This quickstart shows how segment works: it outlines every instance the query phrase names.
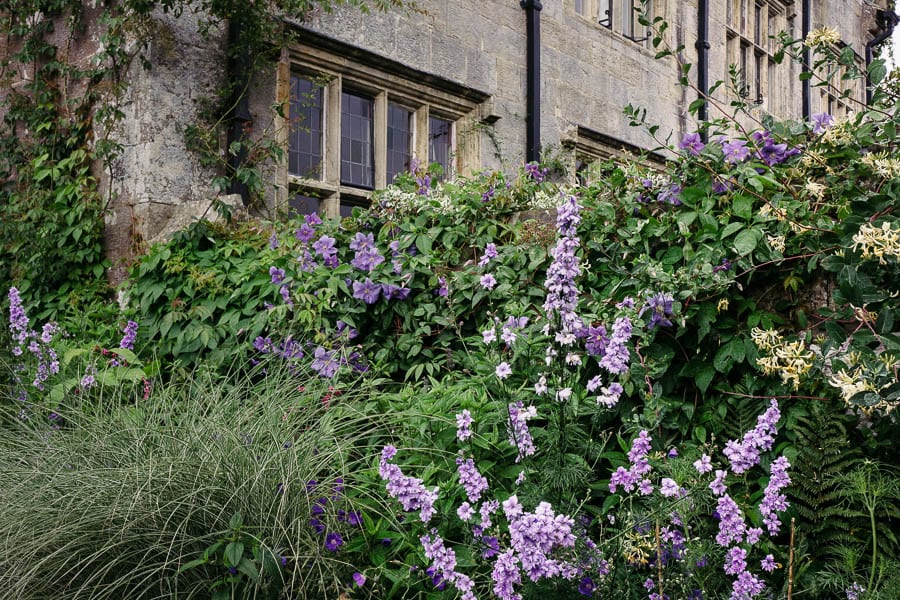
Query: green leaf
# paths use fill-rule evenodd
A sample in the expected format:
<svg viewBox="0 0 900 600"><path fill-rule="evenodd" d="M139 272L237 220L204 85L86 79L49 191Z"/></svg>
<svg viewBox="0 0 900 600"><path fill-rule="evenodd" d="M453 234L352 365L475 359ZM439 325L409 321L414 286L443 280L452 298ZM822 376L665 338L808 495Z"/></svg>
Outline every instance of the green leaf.
<svg viewBox="0 0 900 600"><path fill-rule="evenodd" d="M227 545L224 554L226 560L227 566L237 566L240 562L244 552L244 546L242 542L238 541L234 541Z"/></svg>
<svg viewBox="0 0 900 600"><path fill-rule="evenodd" d="M117 348L113 351L120 357L126 360L130 364L140 364L140 361L137 356L133 351L123 348Z"/></svg>
<svg viewBox="0 0 900 600"><path fill-rule="evenodd" d="M882 334L887 334L892 332L894 323L893 312L890 308L884 308L879 314L875 327L876 327L876 331Z"/></svg>
<svg viewBox="0 0 900 600"><path fill-rule="evenodd" d="M237 566L238 571L246 575L255 583L259 578L259 574L258 569L255 563L247 558L242 558Z"/></svg>
<svg viewBox="0 0 900 600"><path fill-rule="evenodd" d="M676 220L680 228L686 230L696 219L698 215L696 211L688 211L681 213L677 213Z"/></svg>
<svg viewBox="0 0 900 600"><path fill-rule="evenodd" d="M225 588L220 588L216 590L212 594L211 600L231 600L231 595L229 589Z"/></svg>
<svg viewBox="0 0 900 600"><path fill-rule="evenodd" d="M200 559L195 559L181 565L176 573L180 574L188 570L207 563L208 561L202 558L198 558Z"/></svg>
<svg viewBox="0 0 900 600"><path fill-rule="evenodd" d="M621 498L615 494L609 494L604 500L602 507L602 514L606 514L611 509L620 502Z"/></svg>
<svg viewBox="0 0 900 600"><path fill-rule="evenodd" d="M868 67L868 72L870 79L872 85L877 85L883 80L887 73L886 65L884 59L875 59Z"/></svg>
<svg viewBox="0 0 900 600"><path fill-rule="evenodd" d="M752 218L753 206L753 199L750 197L742 195L738 195L734 197L732 207L735 215L748 220Z"/></svg>
<svg viewBox="0 0 900 600"><path fill-rule="evenodd" d="M724 373L728 371L732 364L732 342L728 342L720 347L714 358L713 365L716 371Z"/></svg>
<svg viewBox="0 0 900 600"><path fill-rule="evenodd" d="M738 222L730 222L723 229L719 238L723 240L731 235L744 228L745 224Z"/></svg>
<svg viewBox="0 0 900 600"><path fill-rule="evenodd" d="M699 425L693 428L693 436L695 440L702 444L706 444L707 434L706 428L701 425Z"/></svg>
<svg viewBox="0 0 900 600"><path fill-rule="evenodd" d="M424 255L428 255L431 251L432 247L432 239L429 235L423 234L417 236L415 242L416 246L420 253Z"/></svg>
<svg viewBox="0 0 900 600"><path fill-rule="evenodd" d="M229 529L236 530L243 526L243 520L241 512L235 512L230 519L229 524Z"/></svg>
<svg viewBox="0 0 900 600"><path fill-rule="evenodd" d="M216 542L211 545L207 547L203 554L203 558L208 561L210 557L214 555L222 546L224 544L221 542Z"/></svg>
<svg viewBox="0 0 900 600"><path fill-rule="evenodd" d="M715 373L716 369L711 365L706 364L700 369L695 376L695 383L702 394L705 394Z"/></svg>
<svg viewBox="0 0 900 600"><path fill-rule="evenodd" d="M734 247L737 253L742 256L745 256L751 253L757 246L759 239L759 232L755 230L750 229L739 232L734 241Z"/></svg>

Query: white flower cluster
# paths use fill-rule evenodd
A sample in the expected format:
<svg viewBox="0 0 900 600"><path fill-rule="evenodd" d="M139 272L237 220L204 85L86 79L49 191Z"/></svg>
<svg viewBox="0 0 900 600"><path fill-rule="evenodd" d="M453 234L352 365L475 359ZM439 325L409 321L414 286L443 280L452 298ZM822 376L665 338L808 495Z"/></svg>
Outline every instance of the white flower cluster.
<svg viewBox="0 0 900 600"><path fill-rule="evenodd" d="M812 367L813 352L808 351L803 340L788 342L777 331L754 328L751 332L751 337L756 346L764 354L757 359L757 365L767 375L779 375L785 384L791 384L795 389L799 386L800 380Z"/></svg>
<svg viewBox="0 0 900 600"><path fill-rule="evenodd" d="M860 250L862 259L878 258L880 264L887 264L885 257L900 257L900 233L892 228L890 222L884 221L880 227L867 223L862 225L857 233L852 237L854 243L851 248Z"/></svg>
<svg viewBox="0 0 900 600"><path fill-rule="evenodd" d="M453 197L445 192L443 185L439 183L429 190L427 195L420 194L415 192L406 192L395 186L390 186L377 192L373 199L373 210L378 214L389 212L404 214L416 214L427 208L441 215L452 215L462 212L464 205L456 202ZM549 191L542 189L538 189L533 196L511 208L518 210L550 210L558 208L567 198L568 186L563 186L557 191Z"/></svg>
<svg viewBox="0 0 900 600"><path fill-rule="evenodd" d="M821 46L834 45L840 42L841 38L839 31L830 27L824 26L809 32L804 43L809 47L816 47Z"/></svg>
<svg viewBox="0 0 900 600"><path fill-rule="evenodd" d="M559 193L551 194L542 189L537 190L534 195L527 204L527 209L536 210L549 210L558 208L565 200L569 193L568 188L561 188Z"/></svg>
<svg viewBox="0 0 900 600"><path fill-rule="evenodd" d="M390 186L378 192L373 201L373 210L379 212L392 211L403 214L416 214L424 209L429 208L438 214L449 215L461 212L461 206L454 203L451 197L444 193L442 184L438 184L425 195L412 192L406 192L395 186Z"/></svg>
<svg viewBox="0 0 900 600"><path fill-rule="evenodd" d="M823 142L834 145L851 145L855 143L854 130L852 123L846 119L842 119L837 121L822 134L821 139Z"/></svg>
<svg viewBox="0 0 900 600"><path fill-rule="evenodd" d="M808 181L804 187L807 193L819 200L823 200L825 195L826 190L826 186L820 183L812 181Z"/></svg>
<svg viewBox="0 0 900 600"><path fill-rule="evenodd" d="M886 179L891 179L900 176L900 159L892 158L887 155L887 153L875 153L867 154L861 157L861 162L869 167L878 175Z"/></svg>

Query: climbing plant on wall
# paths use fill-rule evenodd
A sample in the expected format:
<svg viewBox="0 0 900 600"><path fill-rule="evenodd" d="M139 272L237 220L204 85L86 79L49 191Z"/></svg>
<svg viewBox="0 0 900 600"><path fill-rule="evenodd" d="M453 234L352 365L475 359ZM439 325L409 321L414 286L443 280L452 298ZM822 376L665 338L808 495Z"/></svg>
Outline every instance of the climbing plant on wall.
<svg viewBox="0 0 900 600"><path fill-rule="evenodd" d="M162 13L179 17L186 12L198 14L199 34L207 35L232 23L240 23L241 39L231 41L229 54L264 58L273 41L281 40L279 20L272 15L303 19L315 10L328 11L343 3L366 10L408 5L407 0L276 0L250 3L231 0L127 0L84 3L79 0L13 0L0 9L0 83L0 169L0 287L18 286L27 305L41 298L42 317L62 318L68 308L83 312L84 289L95 290L88 297L106 294L103 240L105 211L111 198L101 192L100 177L120 149L110 132L123 117L117 103L127 89L132 69L153 67L143 53L154 36L153 17ZM219 125L227 123L228 112L240 90L222 89L220 95L224 100Z"/></svg>

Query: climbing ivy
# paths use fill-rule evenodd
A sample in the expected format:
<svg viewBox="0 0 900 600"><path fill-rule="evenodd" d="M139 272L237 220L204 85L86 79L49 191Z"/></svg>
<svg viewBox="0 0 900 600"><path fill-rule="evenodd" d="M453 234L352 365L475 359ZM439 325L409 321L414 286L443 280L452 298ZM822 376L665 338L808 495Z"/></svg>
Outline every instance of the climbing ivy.
<svg viewBox="0 0 900 600"><path fill-rule="evenodd" d="M80 312L85 288L92 290L88 295L100 299L107 295L103 241L105 212L112 197L101 192L100 176L122 149L109 134L123 117L118 103L127 89L129 68L153 68L144 52L154 35L153 16L166 13L177 18L187 11L199 16L198 34L209 35L229 24L240 23L241 38L230 42L229 61L239 56L254 58L246 68L253 69L272 56L271 47L286 41L278 16L302 20L315 11L329 11L341 3L365 10L411 5L408 0L272 0L264 3L229 0L97 0L89 5L79 0L9 0L0 11L0 32L5 32L0 63L0 99L0 288L19 287L26 305L41 304L40 318L65 318L65 312ZM219 93L218 119L209 120L217 129L226 124L235 101L245 91L225 86ZM219 163L226 183L231 178L253 179L254 173L227 169L227 158ZM227 149L230 153L246 152L238 142ZM79 51L90 45L93 55L79 58Z"/></svg>

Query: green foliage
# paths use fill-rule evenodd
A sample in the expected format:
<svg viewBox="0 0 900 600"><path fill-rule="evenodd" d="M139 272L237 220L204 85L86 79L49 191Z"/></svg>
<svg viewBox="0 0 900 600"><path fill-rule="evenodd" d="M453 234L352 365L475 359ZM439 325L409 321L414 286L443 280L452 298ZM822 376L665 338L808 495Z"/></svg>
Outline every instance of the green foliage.
<svg viewBox="0 0 900 600"><path fill-rule="evenodd" d="M836 544L845 544L852 541L851 531L859 531L859 522L844 504L838 477L852 468L859 460L859 451L850 446L845 424L846 418L832 412L818 403L812 403L809 415L798 418L796 427L792 430L793 444L796 449L792 465L792 485L788 493L793 509L803 524L799 532L800 539L806 542L810 548L821 548Z"/></svg>
<svg viewBox="0 0 900 600"><path fill-rule="evenodd" d="M214 365L230 365L233 358L241 353L240 346L260 333L269 318L262 304L275 299L266 269L260 266L265 240L255 231L233 232L200 222L176 236L168 245L153 247L134 267L134 283L129 293L132 302L142 316L148 342L153 344L156 356L164 362L175 362L190 367L203 359Z"/></svg>
<svg viewBox="0 0 900 600"><path fill-rule="evenodd" d="M0 30L8 34L6 55L0 57L0 77L7 92L0 108L0 280L0 290L18 286L28 306L41 305L37 316L61 322L89 292L92 307L107 302L111 292L103 286L106 265L103 251L104 215L109 199L101 196L96 174L109 166L121 148L109 135L123 115L117 103L129 84L125 75L136 59L149 69L150 65L143 53L154 37L153 15L156 10L179 16L185 11L198 11L201 16L200 33L204 35L224 22L238 25L243 34L229 45L230 57L253 56L255 62L247 67L251 71L271 59L271 43L286 39L281 22L272 15L302 20L314 9L330 10L343 3L364 9L408 5L407 0L282 0L249 3L232 0L124 0L89 9L79 0L18 0L0 12ZM220 150L212 144L244 90L232 89L233 81L219 91L220 102L206 123L188 128L194 134L187 145L202 154L201 160L219 162ZM259 193L261 186L259 162L280 155L273 139L253 144L247 140L236 140L228 155L243 155L246 163L237 170L228 171L219 188L235 178ZM71 44L99 44L89 61L76 59Z"/></svg>
<svg viewBox="0 0 900 600"><path fill-rule="evenodd" d="M252 586L259 583L260 576L267 574L278 578L280 569L280 558L270 550L261 547L258 540L244 531L243 519L240 513L234 513L229 521L229 531L227 535L218 539L205 549L201 557L185 563L179 567L178 574L205 565L221 565L225 573L211 584L212 598L226 600L232 598L245 584Z"/></svg>
<svg viewBox="0 0 900 600"><path fill-rule="evenodd" d="M510 303L523 307L541 302L543 294L535 284L547 262L546 250L526 239L517 240L507 221L515 209L551 201L547 191L525 177L518 178L508 190L501 175L496 175L443 185L409 215L412 206L403 203L416 197L413 181L389 203L384 213L360 213L341 222L327 222L317 227L317 235L334 237L340 263L336 268L319 267L307 273L298 268L298 258L311 251L294 235L305 221L298 219L235 231L199 222L165 245L156 246L134 266L130 295L161 361L190 365L201 358L215 365L227 364L247 351L256 336L266 335L278 342L291 336L301 342L322 344L336 328L339 319L360 333L354 344L360 346L368 361L380 372L395 378L433 376L469 362L465 341L512 290L526 290ZM365 276L349 264L354 254L347 246L358 232L371 232L382 252L402 262L403 275L395 274L391 258ZM490 242L508 245L497 261L498 288L489 293L465 267ZM367 304L353 296L352 282L368 278L409 289L407 300ZM271 283L271 268L287 269L290 306L279 294L281 286ZM485 187L498 190L495 198L486 208L481 200ZM447 280L449 296L436 295L440 278Z"/></svg>

